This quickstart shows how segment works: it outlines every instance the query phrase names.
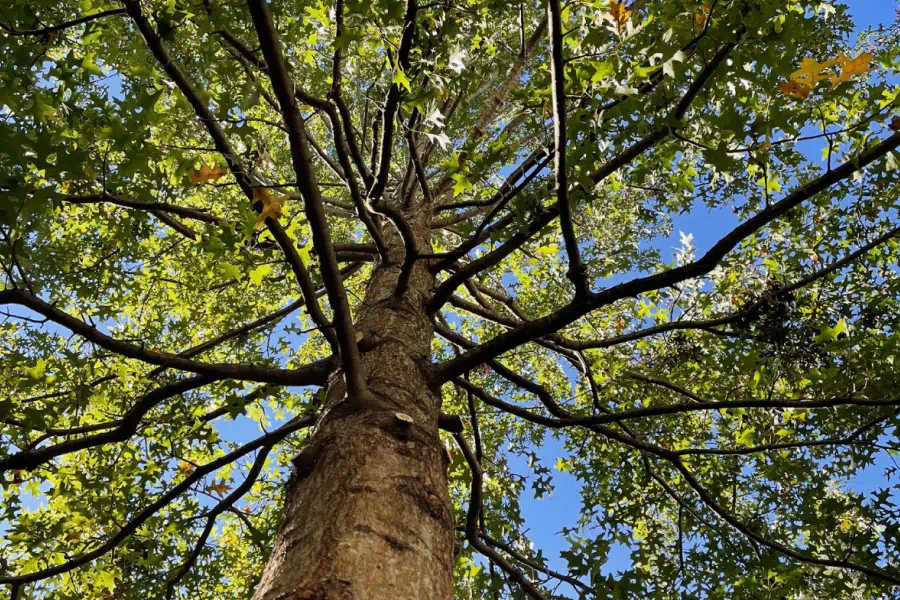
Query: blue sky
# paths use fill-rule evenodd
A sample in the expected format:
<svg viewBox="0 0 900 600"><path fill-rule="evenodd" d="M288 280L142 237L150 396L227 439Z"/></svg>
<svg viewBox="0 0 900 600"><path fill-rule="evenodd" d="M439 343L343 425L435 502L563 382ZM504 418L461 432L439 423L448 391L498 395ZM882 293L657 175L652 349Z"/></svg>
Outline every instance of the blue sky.
<svg viewBox="0 0 900 600"><path fill-rule="evenodd" d="M541 548L550 561L550 567L566 572L566 563L558 556L560 551L567 549L569 543L558 533L565 527L573 527L579 515L580 505L579 485L570 475L557 472L554 477L555 490L551 496L538 500L534 499L529 486L521 499L521 503L529 535L536 548ZM730 210L711 211L703 206L675 219L672 237L660 241L658 247L665 253L673 253L680 244L679 239L680 233L691 234L699 256L735 225L736 221ZM894 21L897 7L895 0L850 0L845 3L851 8L859 31ZM885 457L849 483L860 492L872 491L884 482L882 475L884 468L893 464ZM604 566L603 573L618 572L629 566L629 550L621 546L613 546L608 563ZM557 457L565 457L565 452L557 441L549 437L547 442L538 452L545 466L555 465ZM811 148L810 156L818 160L819 150ZM566 587L561 587L558 592L565 593ZM523 462L520 472L526 471Z"/></svg>

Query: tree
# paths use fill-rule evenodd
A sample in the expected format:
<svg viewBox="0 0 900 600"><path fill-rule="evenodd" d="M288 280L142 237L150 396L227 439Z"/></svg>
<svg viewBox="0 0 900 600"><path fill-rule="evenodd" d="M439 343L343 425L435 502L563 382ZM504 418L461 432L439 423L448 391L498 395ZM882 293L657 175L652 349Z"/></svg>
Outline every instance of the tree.
<svg viewBox="0 0 900 600"><path fill-rule="evenodd" d="M885 27L856 37L849 7L807 0L663 0L542 2L351 0L142 0L59 2L7 2L0 13L0 232L3 291L0 459L2 474L0 580L15 598L248 598L259 600L365 598L889 598L900 590L900 516L896 454L900 333L898 250L898 31ZM531 544L518 498L552 493L555 471L577 479L582 489L561 559L551 560ZM685 233L673 256L666 246L682 215L705 215L709 245L700 253ZM620 574L603 568L615 543L630 547L630 564ZM554 466L539 448L551 435L565 450ZM880 472L867 491L851 482Z"/></svg>

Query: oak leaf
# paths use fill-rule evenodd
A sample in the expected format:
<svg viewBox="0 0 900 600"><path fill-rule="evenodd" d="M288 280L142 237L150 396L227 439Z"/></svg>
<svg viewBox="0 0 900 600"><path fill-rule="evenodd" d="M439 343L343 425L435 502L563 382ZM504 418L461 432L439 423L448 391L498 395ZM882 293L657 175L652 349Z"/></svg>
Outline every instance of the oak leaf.
<svg viewBox="0 0 900 600"><path fill-rule="evenodd" d="M696 24L698 30L702 30L706 25L709 18L711 12L711 8L709 4L702 4L700 12L696 16Z"/></svg>
<svg viewBox="0 0 900 600"><path fill-rule="evenodd" d="M289 195L274 197L269 189L265 188L254 188L253 195L253 204L262 203L262 208L256 223L257 228L263 224L266 218L272 218L274 221L283 216L282 202L290 197Z"/></svg>
<svg viewBox="0 0 900 600"><path fill-rule="evenodd" d="M610 0L609 6L612 19L616 26L617 31L620 33L627 22L630 18L633 12L625 7L625 1L619 2L615 0Z"/></svg>
<svg viewBox="0 0 900 600"><path fill-rule="evenodd" d="M802 99L808 97L812 89L806 85L793 81L788 82L782 82L775 88L780 92L784 94L795 98Z"/></svg>
<svg viewBox="0 0 900 600"><path fill-rule="evenodd" d="M837 60L841 67L841 73L831 78L832 89L840 85L840 83L848 81L855 75L867 73L872 70L871 63L874 57L871 53L862 53L854 59L850 59L842 53Z"/></svg>
<svg viewBox="0 0 900 600"><path fill-rule="evenodd" d="M188 173L188 175L192 183L197 184L203 184L208 182L213 183L228 173L227 169L218 168L214 168L204 165L197 169L193 170Z"/></svg>
<svg viewBox="0 0 900 600"><path fill-rule="evenodd" d="M226 493L230 490L230 486L226 484L224 480L217 483L214 479L213 483L205 487L204 491L210 494L214 494L220 497L224 497Z"/></svg>
<svg viewBox="0 0 900 600"><path fill-rule="evenodd" d="M790 75L790 79L796 83L800 83L810 88L814 87L818 82L829 78L829 76L822 74L824 70L837 63L834 61L828 61L824 63L820 63L812 58L806 57L801 61L798 70L794 72Z"/></svg>

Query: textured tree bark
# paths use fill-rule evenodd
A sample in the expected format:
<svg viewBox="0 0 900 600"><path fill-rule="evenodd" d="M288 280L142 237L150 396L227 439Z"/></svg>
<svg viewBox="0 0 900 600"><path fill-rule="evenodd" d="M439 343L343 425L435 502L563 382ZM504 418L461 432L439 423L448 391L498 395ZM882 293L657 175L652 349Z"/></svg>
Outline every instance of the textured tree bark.
<svg viewBox="0 0 900 600"><path fill-rule="evenodd" d="M391 224L385 223L384 232L392 257L392 266L375 270L355 327L361 334L362 363L371 399L346 398L341 374L334 375L327 392L325 414L313 432L308 447L297 457L287 492L283 520L271 555L253 600L446 600L452 598L452 563L454 527L447 482L448 457L437 430L441 396L428 385L433 325L424 307L435 281L423 264L416 265L405 298L398 302L392 298L403 256L403 244ZM417 214L408 215L420 249L430 248L428 234L429 207L422 206Z"/></svg>

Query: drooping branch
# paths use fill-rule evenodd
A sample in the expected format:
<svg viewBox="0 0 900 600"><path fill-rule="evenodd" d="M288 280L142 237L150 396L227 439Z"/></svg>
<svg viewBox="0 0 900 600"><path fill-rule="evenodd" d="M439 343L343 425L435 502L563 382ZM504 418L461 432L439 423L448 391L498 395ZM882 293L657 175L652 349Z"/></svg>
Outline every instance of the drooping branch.
<svg viewBox="0 0 900 600"><path fill-rule="evenodd" d="M900 397L892 397L882 400L859 398L849 395L816 400L775 399L769 400L758 399L715 402L703 402L679 403L662 406L629 409L597 415L573 416L564 411L545 389L497 363L492 363L490 367L515 385L535 394L555 417L543 416L491 396L482 389L460 378L453 379L454 384L479 397L487 404L504 411L553 429L580 426L586 427L608 425L658 416L684 414L697 412L744 408L781 409L823 409L847 406L874 407L900 407ZM691 451L685 454L704 453Z"/></svg>
<svg viewBox="0 0 900 600"><path fill-rule="evenodd" d="M846 560L826 558L805 553L759 534L732 514L713 498L709 491L700 483L679 457L668 455L664 457L681 475L690 488L694 491L700 500L721 519L753 541L800 562L820 566L851 570L896 585L900 585L900 575L887 572L880 569Z"/></svg>
<svg viewBox="0 0 900 600"><path fill-rule="evenodd" d="M133 344L113 338L24 290L15 290L0 291L0 304L17 304L27 308L70 330L100 347L117 355L166 368L172 368L218 379L230 379L287 385L323 385L333 365L333 359L321 360L299 368L289 370L224 363L202 363L174 354L142 348Z"/></svg>
<svg viewBox="0 0 900 600"><path fill-rule="evenodd" d="M489 404L530 421L554 428L572 426L572 420L580 421L579 425L615 441L670 462L683 476L686 482L709 508L730 525L748 537L751 541L778 551L787 556L806 563L847 569L863 573L893 583L900 584L900 579L878 569L844 560L824 559L804 553L758 534L719 505L685 466L676 452L642 441L627 429L624 435L606 427L606 423L620 422L622 416L630 416L646 410L655 411L661 408L665 411L668 407L654 407L628 410L617 413L580 418L572 416L553 400L548 391L541 386L492 361L489 365L502 376L518 386L538 396L553 417L544 417L493 397L464 379L456 378L453 383L470 392ZM806 401L809 406L822 407L835 402L871 406L897 406L900 401L900 396L881 401L856 398L851 394L845 397L816 401ZM742 400L732 403L706 403L724 409L726 404L735 407L745 404ZM694 402L679 407L688 412L704 403ZM781 404L792 400L767 400ZM756 401L747 401L748 405Z"/></svg>
<svg viewBox="0 0 900 600"><path fill-rule="evenodd" d="M302 307L304 303L302 299L290 303L278 310L246 324L233 329L178 353L177 356L184 358L192 358L231 340L248 334L259 329L275 323L292 312ZM45 429L45 435L33 442L30 447L35 447L50 437L65 435L74 435L112 428L118 425L118 421L108 422L60 430L53 428ZM23 403L49 399L66 395L76 391L72 389L26 399ZM118 375L106 375L91 382L87 387L94 387L115 379ZM160 366L146 374L146 379L153 379L166 370L168 366ZM323 295L325 290L318 290L317 295Z"/></svg>
<svg viewBox="0 0 900 600"><path fill-rule="evenodd" d="M669 462L678 470L703 503L727 523L749 538L753 542L770 548L798 561L816 565L840 568L856 571L896 584L900 585L900 578L878 569L844 560L825 559L807 554L767 538L754 531L718 504L686 467L677 453L640 440L629 434L622 434L602 425L590 423L592 417L577 419L577 424L608 438L640 451L645 452ZM572 426L572 418L555 403L545 405L554 417L546 417L495 398L480 388L461 378L455 378L454 384L470 392L488 404L532 422L555 428ZM899 398L894 398L891 403L881 403L881 405L896 405ZM546 394L540 394L539 398L544 402ZM531 383L529 387L542 387Z"/></svg>
<svg viewBox="0 0 900 600"><path fill-rule="evenodd" d="M224 512L231 510L237 501L250 491L259 476L271 450L271 446L263 446L259 451L243 482L206 514L206 522L192 550L178 569L174 576L170 578L166 585L166 598L172 598L177 585L193 567L204 547L211 533L217 518Z"/></svg>
<svg viewBox="0 0 900 600"><path fill-rule="evenodd" d="M563 345L568 348L582 350L607 348L667 332L679 330L700 330L720 335L726 333L716 328L752 319L767 303L803 288L838 271L862 258L872 250L895 238L900 237L900 225L878 236L868 243L835 262L789 284L771 291L764 296L738 311L721 317L704 320L690 320L674 321L653 326L629 333L602 339L585 341L575 340L568 340Z"/></svg>
<svg viewBox="0 0 900 600"><path fill-rule="evenodd" d="M804 440L759 445L741 448L690 448L674 451L677 456L739 456L783 450L791 450L820 447L866 445L860 439L864 434L875 429L879 425L897 415L896 409L894 412L874 418L862 426L845 436L814 440Z"/></svg>
<svg viewBox="0 0 900 600"><path fill-rule="evenodd" d="M527 557L519 552L511 545L496 539L486 533L482 532L478 534L488 544L503 551L517 561L536 571L543 573L548 576L569 584L585 593L596 594L595 590L577 578L567 574L559 572L542 565L536 561Z"/></svg>

